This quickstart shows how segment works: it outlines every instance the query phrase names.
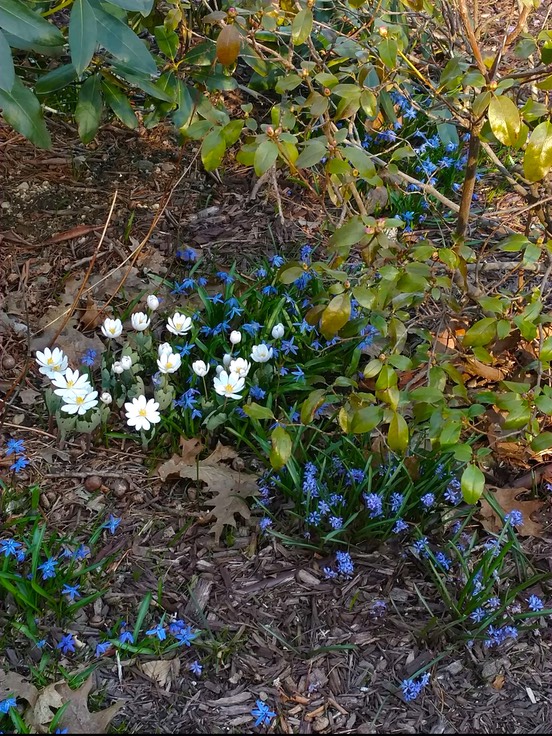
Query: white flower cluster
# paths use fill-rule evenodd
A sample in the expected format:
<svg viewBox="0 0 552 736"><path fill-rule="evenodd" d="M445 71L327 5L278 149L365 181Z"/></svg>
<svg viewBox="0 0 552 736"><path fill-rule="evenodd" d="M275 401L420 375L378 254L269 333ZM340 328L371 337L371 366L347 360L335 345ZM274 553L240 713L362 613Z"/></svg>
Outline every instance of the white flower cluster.
<svg viewBox="0 0 552 736"><path fill-rule="evenodd" d="M63 402L61 410L69 414L82 415L98 404L98 392L94 390L89 381L88 376L68 367L68 357L58 348L51 349L45 348L43 352L38 350L35 357L41 373L50 378L55 387L54 393L62 398Z"/></svg>

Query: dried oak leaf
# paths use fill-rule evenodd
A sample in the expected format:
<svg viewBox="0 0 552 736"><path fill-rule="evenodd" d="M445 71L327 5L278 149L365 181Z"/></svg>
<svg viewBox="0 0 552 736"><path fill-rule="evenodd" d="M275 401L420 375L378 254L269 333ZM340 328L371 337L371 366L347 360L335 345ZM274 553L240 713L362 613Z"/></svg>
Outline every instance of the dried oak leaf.
<svg viewBox="0 0 552 736"><path fill-rule="evenodd" d="M39 693L36 687L30 683L22 676L15 672L6 672L0 669L0 702L10 696L16 696L25 700L32 706L36 703Z"/></svg>
<svg viewBox="0 0 552 736"><path fill-rule="evenodd" d="M532 519L531 514L542 509L545 504L543 500L518 500L518 497L527 492L522 488L500 488L489 486L488 489L494 492L495 499L505 514L515 509L522 512L524 523L515 529L520 536L543 537L543 529L541 523ZM500 532L503 526L503 522L485 499L481 497L479 515L483 526L486 530L495 534Z"/></svg>
<svg viewBox="0 0 552 736"><path fill-rule="evenodd" d="M167 691L170 691L172 683L178 676L180 669L180 662L178 658L170 660L159 660L143 662L139 666L143 673L151 680Z"/></svg>
<svg viewBox="0 0 552 736"><path fill-rule="evenodd" d="M235 458L237 454L233 449L218 443L214 451L204 460L191 463L188 457L175 455L158 468L159 477L164 481L170 476L177 476L194 481L199 480L206 484L209 491L213 493L214 497L206 502L207 506L212 507L212 514L217 518L211 529L218 544L225 524L236 527L235 515L238 514L248 521L251 515L246 499L258 495L257 476L236 471L222 461Z"/></svg>
<svg viewBox="0 0 552 736"><path fill-rule="evenodd" d="M122 703L116 703L106 709L92 713L88 710L88 696L93 686L93 679L91 675L78 690L73 690L63 681L49 685L39 694L35 704L30 706L25 713L25 721L39 733L47 733L50 729L49 725L55 716L54 711L65 705L67 706L59 722L59 728L66 728L69 733L96 734L106 734L109 724L121 707Z"/></svg>

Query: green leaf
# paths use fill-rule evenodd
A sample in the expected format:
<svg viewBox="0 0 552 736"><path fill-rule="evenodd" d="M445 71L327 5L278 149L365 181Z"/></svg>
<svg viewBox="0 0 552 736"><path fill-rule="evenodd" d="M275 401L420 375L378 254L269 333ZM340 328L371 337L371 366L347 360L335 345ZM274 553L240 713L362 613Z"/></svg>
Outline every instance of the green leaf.
<svg viewBox="0 0 552 736"><path fill-rule="evenodd" d="M131 129L138 127L138 120L132 107L125 93L117 86L103 79L102 87L106 101L109 106L118 119L127 127Z"/></svg>
<svg viewBox="0 0 552 736"><path fill-rule="evenodd" d="M243 411L250 417L254 419L274 419L274 415L271 409L267 407L258 404L253 402L251 404L247 404L243 405Z"/></svg>
<svg viewBox="0 0 552 736"><path fill-rule="evenodd" d="M239 140L244 124L244 120L233 120L223 127L221 131L227 146L230 146L234 144Z"/></svg>
<svg viewBox="0 0 552 736"><path fill-rule="evenodd" d="M104 10L97 0L93 0L91 3L97 24L97 42L117 59L130 65L135 72L139 72L149 75L154 75L157 71L156 63L146 46L130 28L122 21Z"/></svg>
<svg viewBox="0 0 552 736"><path fill-rule="evenodd" d="M14 83L10 91L0 89L0 106L4 119L16 130L38 147L47 149L51 148L51 139L43 118L41 106L35 95L23 85L20 79L16 75Z"/></svg>
<svg viewBox="0 0 552 736"><path fill-rule="evenodd" d="M69 47L71 55L72 63L79 78L81 77L83 72L88 66L94 53L97 43L97 28L96 19L92 8L88 0L75 0L71 13L68 32Z"/></svg>
<svg viewBox="0 0 552 736"><path fill-rule="evenodd" d="M20 38L29 43L45 46L56 46L65 44L65 39L57 27L50 23L19 0L0 0L0 28Z"/></svg>
<svg viewBox="0 0 552 736"><path fill-rule="evenodd" d="M398 47L397 42L393 37L388 37L381 40L378 46L378 50L380 57L385 65L390 69L392 69L396 66Z"/></svg>
<svg viewBox="0 0 552 736"><path fill-rule="evenodd" d="M552 432L543 432L533 439L531 443L531 449L535 452L541 452L547 450L552 447Z"/></svg>
<svg viewBox="0 0 552 736"><path fill-rule="evenodd" d="M320 325L320 330L323 336L327 339L332 339L349 320L351 312L351 303L350 294L347 292L335 296L330 302L322 314Z"/></svg>
<svg viewBox="0 0 552 736"><path fill-rule="evenodd" d="M311 9L305 8L297 13L293 20L291 28L292 45L299 45L305 42L311 33L313 26L313 15Z"/></svg>
<svg viewBox="0 0 552 736"><path fill-rule="evenodd" d="M15 78L15 71L10 47L4 35L0 29L0 89L8 91L12 88Z"/></svg>
<svg viewBox="0 0 552 736"><path fill-rule="evenodd" d="M523 166L525 177L532 182L540 181L545 177L552 167L552 123L545 121L537 126L532 132L528 142L524 157Z"/></svg>
<svg viewBox="0 0 552 736"><path fill-rule="evenodd" d="M79 136L83 143L89 143L95 136L99 126L103 107L101 91L101 78L98 73L89 77L81 86L75 112L75 116L78 126L78 130Z"/></svg>
<svg viewBox="0 0 552 736"><path fill-rule="evenodd" d="M301 422L304 424L309 424L313 419L316 411L324 402L326 394L325 389L318 389L311 392L307 398L303 403L301 409Z"/></svg>
<svg viewBox="0 0 552 736"><path fill-rule="evenodd" d="M333 247L341 247L353 245L359 242L365 234L365 226L360 217L358 216L354 216L347 221L344 225L335 231L329 240L329 245Z"/></svg>
<svg viewBox="0 0 552 736"><path fill-rule="evenodd" d="M296 74L291 74L287 75L284 75L279 78L275 86L275 91L279 94L296 89L302 82L302 78Z"/></svg>
<svg viewBox="0 0 552 736"><path fill-rule="evenodd" d="M362 149L351 146L346 146L344 150L345 155L353 166L357 169L362 177L368 180L376 174L375 166L368 154Z"/></svg>
<svg viewBox="0 0 552 736"><path fill-rule="evenodd" d="M296 262L292 262L292 263L282 266L278 274L278 278L281 283L288 285L292 283L302 276L303 276L305 272L303 267Z"/></svg>
<svg viewBox="0 0 552 736"><path fill-rule="evenodd" d="M465 469L461 478L461 489L464 500L469 504L475 504L483 493L485 486L485 477L481 470L476 465L470 464Z"/></svg>
<svg viewBox="0 0 552 736"><path fill-rule="evenodd" d="M271 435L271 442L270 461L271 465L275 470L279 470L286 465L291 455L292 449L292 441L290 436L286 430L283 427L279 426L274 429Z"/></svg>
<svg viewBox="0 0 552 736"><path fill-rule="evenodd" d="M179 36L175 31L168 29L166 26L162 25L154 28L155 37L160 50L169 58L174 61L179 47Z"/></svg>
<svg viewBox="0 0 552 736"><path fill-rule="evenodd" d="M490 102L488 110L488 116L491 129L493 133L499 141L505 145L514 145L520 132L521 124L521 118L517 107L509 97L503 96L493 96Z"/></svg>
<svg viewBox="0 0 552 736"><path fill-rule="evenodd" d="M548 336L543 342L540 352L539 359L542 362L548 362L552 361L552 336Z"/></svg>
<svg viewBox="0 0 552 736"><path fill-rule="evenodd" d="M76 71L73 64L67 64L59 67L39 78L35 86L35 93L38 95L45 95L64 88L76 80L77 76Z"/></svg>
<svg viewBox="0 0 552 736"><path fill-rule="evenodd" d="M359 434L369 432L375 428L381 422L383 415L383 409L378 406L368 406L355 411L352 416L349 427L350 431L355 434Z"/></svg>
<svg viewBox="0 0 552 736"><path fill-rule="evenodd" d="M404 452L407 449L409 441L409 431L407 423L403 416L396 412L395 411L389 425L387 437L388 446L392 451L400 453Z"/></svg>
<svg viewBox="0 0 552 736"><path fill-rule="evenodd" d="M496 318L484 318L478 321L467 330L462 342L464 347L484 346L488 344L495 338L496 332Z"/></svg>
<svg viewBox="0 0 552 736"><path fill-rule="evenodd" d="M321 138L316 138L306 142L303 149L295 162L296 168L308 168L315 165L320 162L323 157L327 155L327 141L325 137Z"/></svg>
<svg viewBox="0 0 552 736"><path fill-rule="evenodd" d="M126 10L136 12L140 12L144 16L148 16L152 9L154 0L109 0L109 2Z"/></svg>
<svg viewBox="0 0 552 736"><path fill-rule="evenodd" d="M183 58L182 61L188 64L198 66L211 66L215 60L216 54L216 46L214 42L210 41L206 41L201 43L200 43L190 49Z"/></svg>
<svg viewBox="0 0 552 736"><path fill-rule="evenodd" d="M364 111L369 118L373 118L376 117L378 110L378 106L377 99L374 93L370 90L362 90L360 97L360 103Z"/></svg>
<svg viewBox="0 0 552 736"><path fill-rule="evenodd" d="M221 163L224 157L226 150L226 143L220 128L214 128L205 138L201 146L201 158L206 171L211 171L217 168Z"/></svg>
<svg viewBox="0 0 552 736"><path fill-rule="evenodd" d="M174 102L174 96L163 89L159 86L159 82L155 83L137 74L133 73L133 71L122 65L113 64L115 72L127 80L132 85L138 87L152 97L167 102Z"/></svg>
<svg viewBox="0 0 552 736"><path fill-rule="evenodd" d="M267 140L261 143L255 151L254 162L254 169L257 176L262 176L275 162L278 157L278 147L273 141Z"/></svg>

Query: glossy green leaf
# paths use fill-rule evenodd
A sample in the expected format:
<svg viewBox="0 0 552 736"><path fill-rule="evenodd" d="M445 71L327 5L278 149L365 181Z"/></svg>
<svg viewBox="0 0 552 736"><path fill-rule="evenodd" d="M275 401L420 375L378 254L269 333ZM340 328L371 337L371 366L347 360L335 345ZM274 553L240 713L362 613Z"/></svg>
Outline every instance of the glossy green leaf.
<svg viewBox="0 0 552 736"><path fill-rule="evenodd" d="M302 276L303 276L305 272L302 266L297 262L292 262L282 266L278 274L278 278L280 282L287 285L292 283Z"/></svg>
<svg viewBox="0 0 552 736"><path fill-rule="evenodd" d="M316 389L318 390L312 391L302 405L300 415L302 424L309 424L313 420L316 410L324 403L326 392L324 389Z"/></svg>
<svg viewBox="0 0 552 736"><path fill-rule="evenodd" d="M58 28L46 20L42 16L30 9L28 5L18 0L0 0L0 28L16 36L29 43L45 46L55 46L64 44L65 40Z"/></svg>
<svg viewBox="0 0 552 736"><path fill-rule="evenodd" d="M147 16L151 11L153 6L154 0L109 0L109 2L126 10L134 12L140 12L143 16Z"/></svg>
<svg viewBox="0 0 552 736"><path fill-rule="evenodd" d="M67 64L59 67L39 78L35 86L35 93L38 95L45 95L64 88L73 82L77 79L77 74L73 64Z"/></svg>
<svg viewBox="0 0 552 736"><path fill-rule="evenodd" d="M469 504L475 504L484 492L485 486L485 477L481 470L476 465L470 464L465 469L461 478L461 489L464 500Z"/></svg>
<svg viewBox="0 0 552 736"><path fill-rule="evenodd" d="M378 406L368 406L354 411L349 423L349 431L355 434L360 434L372 431L376 427L379 425L383 417L383 409Z"/></svg>
<svg viewBox="0 0 552 736"><path fill-rule="evenodd" d="M68 32L69 49L70 49L72 63L79 78L88 66L93 56L97 43L97 29L96 18L92 8L88 0L75 0L71 13Z"/></svg>
<svg viewBox="0 0 552 736"><path fill-rule="evenodd" d="M286 430L282 427L278 425L273 431L271 435L271 442L270 461L271 465L275 470L279 470L286 465L291 456L292 448L292 439Z"/></svg>
<svg viewBox="0 0 552 736"><path fill-rule="evenodd" d="M205 138L201 146L201 158L206 171L211 171L217 168L221 163L224 157L226 150L226 143L220 128L214 128Z"/></svg>
<svg viewBox="0 0 552 736"><path fill-rule="evenodd" d="M267 140L261 143L255 151L254 162L254 169L257 176L261 176L275 163L278 156L278 147L273 141Z"/></svg>
<svg viewBox="0 0 552 736"><path fill-rule="evenodd" d="M316 138L306 142L304 147L295 163L298 168L308 168L313 166L320 162L324 156L327 156L327 141L325 137L321 138Z"/></svg>
<svg viewBox="0 0 552 736"><path fill-rule="evenodd" d="M111 83L106 80L102 80L102 88L106 102L119 120L127 127L131 129L138 127L138 120L126 94L116 85Z"/></svg>
<svg viewBox="0 0 552 736"><path fill-rule="evenodd" d="M15 81L15 71L10 47L4 35L0 29L0 89L10 91Z"/></svg>
<svg viewBox="0 0 552 736"><path fill-rule="evenodd" d="M239 140L244 124L244 120L233 120L224 126L221 130L222 135L225 141L227 146L233 145Z"/></svg>
<svg viewBox="0 0 552 736"><path fill-rule="evenodd" d="M407 449L409 442L409 431L407 423L403 416L397 412L395 412L389 425L387 437L387 442L390 449L395 452L402 453Z"/></svg>
<svg viewBox="0 0 552 736"><path fill-rule="evenodd" d="M274 415L271 409L253 402L253 403L244 405L243 410L249 417L260 420L263 419L274 419Z"/></svg>
<svg viewBox="0 0 552 736"><path fill-rule="evenodd" d="M160 86L160 80L155 83L146 78L140 74L135 73L124 65L114 64L114 70L124 78L132 85L138 87L152 97L167 102L174 102L174 96Z"/></svg>
<svg viewBox="0 0 552 736"><path fill-rule="evenodd" d="M34 94L24 86L20 79L16 76L12 88L8 91L0 89L0 109L5 120L16 130L38 147L47 149L51 148L51 139L45 124L40 103Z"/></svg>
<svg viewBox="0 0 552 736"><path fill-rule="evenodd" d="M545 121L538 125L531 133L524 156L523 167L525 176L529 181L534 182L542 180L548 173L552 167L552 123Z"/></svg>
<svg viewBox="0 0 552 736"><path fill-rule="evenodd" d="M552 448L552 432L543 432L536 436L531 443L531 449L535 452L542 452L551 448Z"/></svg>
<svg viewBox="0 0 552 736"><path fill-rule="evenodd" d="M101 89L101 77L98 73L89 77L81 86L75 111L75 116L78 126L78 130L79 136L83 143L89 143L95 136L100 124L103 107Z"/></svg>
<svg viewBox="0 0 552 736"><path fill-rule="evenodd" d="M335 296L328 304L322 315L320 323L320 330L323 336L327 339L332 339L348 321L351 313L351 301L350 294L347 292Z"/></svg>
<svg viewBox="0 0 552 736"><path fill-rule="evenodd" d="M383 62L389 69L393 69L396 65L398 48L397 42L393 37L388 37L381 40L378 46L378 50L380 57Z"/></svg>
<svg viewBox="0 0 552 736"><path fill-rule="evenodd" d="M349 246L358 243L365 234L365 226L360 217L356 216L353 216L341 227L336 230L329 240L329 245L335 247Z"/></svg>
<svg viewBox="0 0 552 736"><path fill-rule="evenodd" d="M493 133L499 141L505 145L514 145L520 132L521 122L521 117L518 108L509 97L503 95L499 96L493 96L489 105L488 112L489 122Z"/></svg>
<svg viewBox="0 0 552 736"><path fill-rule="evenodd" d="M291 28L291 34L293 45L299 45L305 42L311 33L313 26L313 14L311 10L306 7L297 13L293 20Z"/></svg>
<svg viewBox="0 0 552 736"><path fill-rule="evenodd" d="M486 345L493 341L496 335L496 318L484 318L478 321L467 330L462 342L465 347L485 346Z"/></svg>
<svg viewBox="0 0 552 736"><path fill-rule="evenodd" d="M180 42L178 34L174 31L169 29L164 25L154 27L154 32L157 43L161 52L174 61L179 47Z"/></svg>

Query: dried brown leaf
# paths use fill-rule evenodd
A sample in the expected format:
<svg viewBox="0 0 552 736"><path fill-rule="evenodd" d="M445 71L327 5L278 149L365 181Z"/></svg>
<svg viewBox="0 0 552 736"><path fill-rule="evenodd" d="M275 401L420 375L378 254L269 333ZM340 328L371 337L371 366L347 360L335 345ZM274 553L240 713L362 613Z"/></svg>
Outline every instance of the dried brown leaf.
<svg viewBox="0 0 552 736"><path fill-rule="evenodd" d="M100 231L103 227L96 225L97 226L78 225L68 230L55 235L43 243L43 246L51 245L63 242L71 239L75 239L83 236L91 232Z"/></svg>
<svg viewBox="0 0 552 736"><path fill-rule="evenodd" d="M464 368L468 373L482 377L488 381L494 382L503 381L507 374L505 370L491 366L485 364L475 358L470 356L466 356Z"/></svg>
<svg viewBox="0 0 552 736"><path fill-rule="evenodd" d="M236 471L224 464L223 461L236 458L236 451L219 443L215 449L208 458L202 461L190 463L185 461L189 458L176 455L158 467L159 478L164 481L171 476L177 476L194 481L201 481L207 485L208 490L214 494L214 498L207 501L206 505L212 507L212 514L216 517L216 521L212 528L217 544L226 524L236 527L235 515L239 514L246 520L250 518L250 511L245 499L258 495L257 476Z"/></svg>
<svg viewBox="0 0 552 736"><path fill-rule="evenodd" d="M182 436L180 440L181 454L181 458L182 462L191 464L204 447L200 440L196 438L186 439Z"/></svg>
<svg viewBox="0 0 552 736"><path fill-rule="evenodd" d="M151 680L156 683L161 687L169 691L173 682L178 676L180 669L180 661L176 658L171 660L159 660L144 662L140 664L140 668L145 675Z"/></svg>
<svg viewBox="0 0 552 736"><path fill-rule="evenodd" d="M543 537L543 528L541 523L532 519L531 514L541 510L546 503L541 500L521 500L517 498L525 493L523 488L496 488L489 485L488 489L494 492L495 499L505 514L515 509L520 511L523 515L524 524L515 529L520 536L526 536ZM480 498L480 514L482 525L488 531L496 534L500 532L503 526L503 522L485 499Z"/></svg>
<svg viewBox="0 0 552 736"><path fill-rule="evenodd" d="M0 669L0 701L5 699L9 696L16 696L24 699L32 706L35 704L38 697L38 691L36 687L30 683L22 676L15 672L6 672Z"/></svg>

